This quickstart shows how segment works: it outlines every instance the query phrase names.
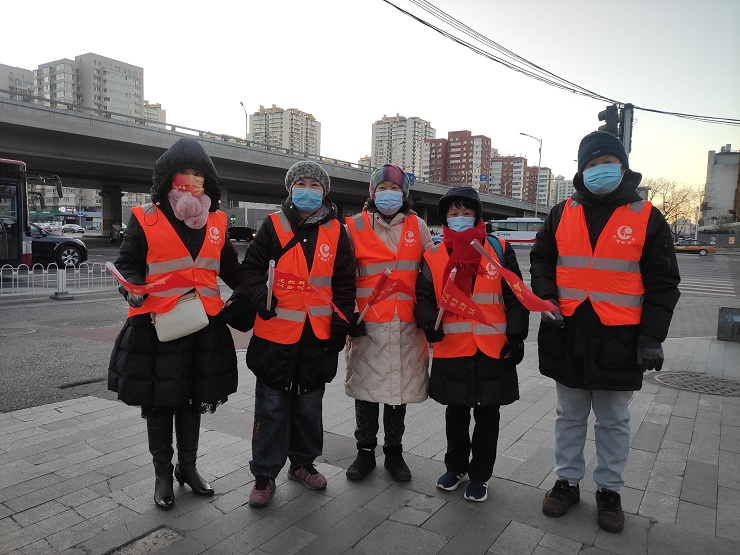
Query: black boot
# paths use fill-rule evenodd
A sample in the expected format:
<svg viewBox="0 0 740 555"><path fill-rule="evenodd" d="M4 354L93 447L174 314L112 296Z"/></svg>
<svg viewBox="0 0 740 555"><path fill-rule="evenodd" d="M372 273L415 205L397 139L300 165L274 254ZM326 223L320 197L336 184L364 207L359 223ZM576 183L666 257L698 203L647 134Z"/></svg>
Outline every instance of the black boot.
<svg viewBox="0 0 740 555"><path fill-rule="evenodd" d="M172 423L173 419L172 412L165 409L151 414L146 418L149 449L152 455L155 472L155 483L154 500L157 507L163 510L169 510L174 503L172 459L173 455L172 440Z"/></svg>
<svg viewBox="0 0 740 555"><path fill-rule="evenodd" d="M376 467L375 450L376 444L367 444L357 443L358 455L346 472L347 479L355 480L362 480Z"/></svg>
<svg viewBox="0 0 740 555"><path fill-rule="evenodd" d="M190 406L178 408L175 412L175 431L177 440L178 462L174 474L180 485L187 483L195 495L213 495L214 491L208 483L199 474L196 469L196 461L201 417L200 413L194 412Z"/></svg>
<svg viewBox="0 0 740 555"><path fill-rule="evenodd" d="M383 450L385 454L385 459L384 466L391 474L392 479L397 482L403 482L411 480L411 473L402 456L402 445L396 445L394 446L384 446Z"/></svg>

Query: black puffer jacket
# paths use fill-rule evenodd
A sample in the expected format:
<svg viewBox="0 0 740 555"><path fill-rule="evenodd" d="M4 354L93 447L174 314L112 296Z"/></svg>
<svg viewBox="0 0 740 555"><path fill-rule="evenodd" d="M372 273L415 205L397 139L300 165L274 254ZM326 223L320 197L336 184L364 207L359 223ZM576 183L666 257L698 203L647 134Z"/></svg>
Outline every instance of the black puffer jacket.
<svg viewBox="0 0 740 555"><path fill-rule="evenodd" d="M433 358L430 379L429 396L441 404L468 407L504 405L509 404L519 399L518 380L515 365L510 358L500 359L490 358L479 350L475 355L467 357L447 358ZM432 275L426 261L422 260L421 270L416 282L416 291L417 303L415 309L415 315L419 326L423 328L436 320L438 308ZM506 310L507 335L516 341L523 341L528 333L529 311L524 307L504 280L502 288ZM504 254L504 266L521 277L521 273L513 248L507 242Z"/></svg>
<svg viewBox="0 0 740 555"><path fill-rule="evenodd" d="M315 337L307 318L300 341L292 345L285 345L252 335L248 349L247 363L250 370L267 385L275 389L293 389L301 393L309 392L332 380L336 376L338 361L338 350L329 348L331 341L321 341ZM239 288L240 292L246 293L257 307L265 306L267 293L265 277L270 259L276 260L283 250L270 217L267 217L249 247L242 264L244 280ZM355 263L350 241L345 229L341 225L332 281L333 302L349 320L353 317L355 300ZM316 247L319 225L336 217L336 208L327 197L324 202L330 213L319 222L300 225L300 216L288 198L282 203L282 210L286 215L294 232L304 237L299 243L303 250L310 272ZM347 326L333 314L332 321L332 336L346 336Z"/></svg>
<svg viewBox="0 0 740 555"><path fill-rule="evenodd" d="M108 388L118 393L118 398L128 404L149 407L177 407L192 403L204 410L212 410L237 388L237 366L233 339L220 314L209 318L210 324L205 328L191 335L166 343L159 342L148 314L129 317L116 340L108 370ZM149 217L166 218L173 227L193 258L197 257L206 236L206 226L200 229L191 229L175 217L167 197L175 171L190 168L199 169L206 175L205 192L212 200L211 212L219 207L214 198L220 197L216 171L211 160L197 141L190 139L181 139L156 162L153 178L152 197L156 203ZM144 284L147 271L146 259L149 248L145 234L137 218L132 215L115 264L124 277L132 283ZM234 289L240 283L238 255L228 238L222 247L219 277Z"/></svg>
<svg viewBox="0 0 740 555"><path fill-rule="evenodd" d="M652 207L648 222L645 243L640 261L641 274L645 289L640 325L616 326L603 326L589 300L584 301L570 317L565 317L565 328L559 329L542 323L538 335L540 372L571 388L618 390L640 390L642 383L642 373L635 362L638 335L648 336L661 342L666 338L674 308L680 295L677 285L680 280L671 232L665 219L657 208ZM583 205L591 246L594 248L603 229L616 208L641 200L636 190L642 178L641 174L627 170L619 187L613 192L600 198L592 194L585 188L580 172L574 179L575 192L572 198ZM557 299L556 268L558 253L555 235L568 199L554 207L543 224L530 255L533 292L544 299Z"/></svg>

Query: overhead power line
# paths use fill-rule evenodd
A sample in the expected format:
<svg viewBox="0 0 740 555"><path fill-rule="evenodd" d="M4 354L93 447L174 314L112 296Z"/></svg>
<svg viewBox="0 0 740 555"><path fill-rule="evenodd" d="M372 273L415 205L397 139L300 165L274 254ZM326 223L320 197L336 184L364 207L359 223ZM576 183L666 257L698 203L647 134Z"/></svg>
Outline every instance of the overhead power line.
<svg viewBox="0 0 740 555"><path fill-rule="evenodd" d="M555 74L522 57L468 26L426 0L407 0L419 8L473 40L481 43L483 47L471 43L463 38L441 28L400 7L389 0L383 1L417 22L433 30L446 38L463 46L483 57L502 65L508 69L518 72L530 78L572 93L623 107L626 103L608 97L581 86ZM704 122L731 125L740 125L740 119L681 113L650 108L635 105L634 109Z"/></svg>

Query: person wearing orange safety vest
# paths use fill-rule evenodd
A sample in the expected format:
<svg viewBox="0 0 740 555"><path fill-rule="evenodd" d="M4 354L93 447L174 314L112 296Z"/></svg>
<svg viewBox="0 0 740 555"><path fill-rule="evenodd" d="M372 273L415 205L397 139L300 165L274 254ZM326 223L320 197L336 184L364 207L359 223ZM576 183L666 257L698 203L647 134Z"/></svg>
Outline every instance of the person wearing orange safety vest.
<svg viewBox="0 0 740 555"><path fill-rule="evenodd" d="M243 282L236 291L249 297L258 311L247 353L247 365L256 377L251 469L256 479L249 496L249 506L257 508L266 506L270 501L278 474L289 458L288 478L303 483L308 489L325 489L326 479L314 466L315 459L323 453L322 402L326 384L336 376L338 365L338 353L344 348L355 305L354 258L347 232L337 218L337 208L328 197L331 181L325 170L314 161L302 161L293 165L286 174L285 183L289 196L282 204L281 210L267 217L251 243L242 264ZM269 297L266 279L271 259L276 262L275 272L289 273L305 280L312 289L275 287ZM331 303L335 305L347 321L340 319Z"/></svg>
<svg viewBox="0 0 740 555"><path fill-rule="evenodd" d="M129 304L128 318L116 340L108 371L108 386L125 404L142 406L142 416L146 417L149 448L152 455L156 478L154 500L158 508L168 510L174 502L173 474L180 484L187 483L196 495L211 495L215 492L197 472L196 463L201 413L215 411L237 388L237 362L232 336L221 315L222 303L217 276L233 289L241 283L237 252L228 239L226 217L218 208L220 193L215 166L201 145L194 139L184 138L177 142L155 162L151 192L152 204L134 207L115 265L127 282L140 285L154 282L176 274L199 284L195 289L208 317L208 326L185 337L160 343L150 315L169 312L181 296L193 290L189 286L141 295L120 289ZM173 470L173 421L177 441L178 461Z"/></svg>
<svg viewBox="0 0 740 555"><path fill-rule="evenodd" d="M476 191L469 186L449 190L438 202L438 218L443 224L443 242L426 252L416 286L417 305L415 315L429 342L434 344L429 393L430 397L447 407L445 415L447 446L445 458L446 471L437 481L437 488L452 491L469 478L464 497L468 501L481 502L487 499L487 490L496 457L501 405L510 404L519 399L516 365L523 359L524 341L528 332L529 313L502 278L500 273L471 245L472 240L481 243L489 254L500 261L501 265L521 276L515 253L509 244L494 238L489 239L498 242L494 247L487 238L481 203ZM453 268L457 270L453 283L479 307L488 325L444 310L440 326L436 327L438 312L445 285ZM469 431L471 408L475 421L472 438Z"/></svg>
<svg viewBox="0 0 740 555"><path fill-rule="evenodd" d="M379 427L380 404L384 404L383 415L385 467L396 482L409 481L411 473L402 456L406 403L418 403L427 399L428 383L429 348L423 333L417 326L414 314L415 298L404 292L395 293L367 309L370 295L386 269L392 271L390 279L401 280L413 293L423 252L433 246L431 235L426 224L411 208L409 177L401 167L386 163L374 171L370 177L369 198L362 212L345 221L353 245L356 261L357 312L365 314L360 326L352 328L346 352L347 370L345 380L345 393L355 399L356 438L358 455L346 472L348 479L362 480L376 467L375 452Z"/></svg>
<svg viewBox="0 0 740 555"><path fill-rule="evenodd" d="M674 309L680 294L678 288L680 279L670 230L661 212L636 192L642 176L630 169L627 154L619 138L599 130L583 137L578 150L578 172L573 179L574 195L554 207L545 220L530 253L533 292L560 305L554 319L543 315L538 337L540 373L554 379L558 398L555 428L555 486L546 494L541 510L550 517L562 517L580 498L579 483L585 473L584 446L591 409L595 415L596 466L592 476L596 484L597 522L607 532L620 532L625 524L620 495L629 448L630 432L629 403L634 391L641 389L644 370L660 370L663 363L662 341L666 338Z"/></svg>

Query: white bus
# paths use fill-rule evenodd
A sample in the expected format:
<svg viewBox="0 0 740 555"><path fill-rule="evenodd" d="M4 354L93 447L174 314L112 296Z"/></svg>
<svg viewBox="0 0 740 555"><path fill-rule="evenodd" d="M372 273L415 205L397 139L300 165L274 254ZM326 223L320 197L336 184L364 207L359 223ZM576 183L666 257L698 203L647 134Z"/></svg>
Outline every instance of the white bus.
<svg viewBox="0 0 740 555"><path fill-rule="evenodd" d="M534 245L536 233L541 229L544 220L537 218L514 218L516 217L499 220L489 220L486 225L488 233L504 239L514 246L521 245Z"/></svg>

